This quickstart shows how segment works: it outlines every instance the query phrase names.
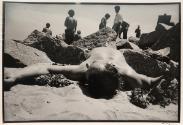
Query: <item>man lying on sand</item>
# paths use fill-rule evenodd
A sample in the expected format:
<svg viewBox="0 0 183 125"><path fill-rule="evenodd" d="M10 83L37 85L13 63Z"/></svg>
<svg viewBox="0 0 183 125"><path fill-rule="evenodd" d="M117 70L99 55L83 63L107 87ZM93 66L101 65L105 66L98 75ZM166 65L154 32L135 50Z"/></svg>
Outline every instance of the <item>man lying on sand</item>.
<svg viewBox="0 0 183 125"><path fill-rule="evenodd" d="M129 87L134 88L141 88L148 89L153 87L153 86L158 84L162 80L162 76L155 78L149 77L142 74L139 74L130 67L127 63L123 55L119 51L112 48L104 47L100 47L92 50L89 54L89 58L85 61L83 62L79 65L63 65L65 66L45 63L41 63L32 65L24 68L15 73L10 74L4 78L5 85L8 84L14 84L17 82L21 81L23 79L34 76L52 73L52 74L56 74L57 73L62 74L68 78L69 79L77 81L81 81L87 83L88 83L89 90L91 94L97 97L107 96L114 95L115 92L118 87L119 83L119 77L121 77L125 80Z"/></svg>

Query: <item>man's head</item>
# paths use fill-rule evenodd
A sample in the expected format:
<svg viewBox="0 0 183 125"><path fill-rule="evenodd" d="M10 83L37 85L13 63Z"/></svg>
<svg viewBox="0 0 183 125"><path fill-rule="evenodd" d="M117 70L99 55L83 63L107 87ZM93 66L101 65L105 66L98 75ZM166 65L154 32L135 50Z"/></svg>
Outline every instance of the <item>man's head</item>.
<svg viewBox="0 0 183 125"><path fill-rule="evenodd" d="M87 80L89 88L89 90L92 96L96 98L101 98L101 97L105 98L109 98L113 96L115 94L116 90L118 87L119 83L118 76L118 72L114 65L110 64L100 61L95 61L97 62L93 62L90 66L87 66L88 69L87 74Z"/></svg>
<svg viewBox="0 0 183 125"><path fill-rule="evenodd" d="M46 27L49 28L50 27L50 23L46 23Z"/></svg>
<svg viewBox="0 0 183 125"><path fill-rule="evenodd" d="M73 17L75 13L74 10L73 11L72 9L68 11L69 16L72 17Z"/></svg>
<svg viewBox="0 0 183 125"><path fill-rule="evenodd" d="M138 29L140 29L140 25L138 25Z"/></svg>
<svg viewBox="0 0 183 125"><path fill-rule="evenodd" d="M105 18L108 19L110 18L110 14L108 12L106 15L105 13Z"/></svg>
<svg viewBox="0 0 183 125"><path fill-rule="evenodd" d="M117 14L120 10L120 6L115 6L114 9L115 7L115 11Z"/></svg>

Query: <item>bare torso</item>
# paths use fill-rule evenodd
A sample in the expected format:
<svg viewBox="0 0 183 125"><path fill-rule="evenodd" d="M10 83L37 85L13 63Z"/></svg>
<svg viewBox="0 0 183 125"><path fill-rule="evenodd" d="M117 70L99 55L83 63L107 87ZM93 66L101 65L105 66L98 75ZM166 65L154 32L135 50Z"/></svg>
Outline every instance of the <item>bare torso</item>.
<svg viewBox="0 0 183 125"><path fill-rule="evenodd" d="M115 65L115 67L120 69L122 68L123 70L121 71L129 72L131 71L132 72L134 71L127 63L122 53L119 51L113 48L107 47L100 47L93 49L89 54L89 58L87 60L80 64L82 66L86 66L86 64L90 64L89 65L95 61L99 61L102 60L104 62L109 63Z"/></svg>

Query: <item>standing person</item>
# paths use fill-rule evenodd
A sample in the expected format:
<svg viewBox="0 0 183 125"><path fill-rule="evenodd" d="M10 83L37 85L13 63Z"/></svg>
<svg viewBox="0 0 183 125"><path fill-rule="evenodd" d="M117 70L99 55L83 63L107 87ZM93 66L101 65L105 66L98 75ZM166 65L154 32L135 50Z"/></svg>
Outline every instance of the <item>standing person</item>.
<svg viewBox="0 0 183 125"><path fill-rule="evenodd" d="M121 34L123 31L123 39L127 39L127 34L129 26L129 24L125 21L123 21L121 25L122 26L119 32L119 37L121 40Z"/></svg>
<svg viewBox="0 0 183 125"><path fill-rule="evenodd" d="M46 33L46 35L48 35L52 36L52 31L48 28L50 27L50 23L46 23L46 27L44 28L43 28L42 32Z"/></svg>
<svg viewBox="0 0 183 125"><path fill-rule="evenodd" d="M106 13L108 14L104 14L106 15L101 19L101 23L99 25L99 30L105 28L106 28L107 22L107 21L110 17L110 14Z"/></svg>
<svg viewBox="0 0 183 125"><path fill-rule="evenodd" d="M72 43L74 39L74 35L76 31L77 27L77 20L72 17L75 15L74 9L73 11L72 9L68 11L69 16L67 18L66 16L65 23L64 24L66 28L65 31L65 41L67 44L71 44Z"/></svg>
<svg viewBox="0 0 183 125"><path fill-rule="evenodd" d="M112 28L113 30L114 28L114 32L115 30L117 34L116 39L118 37L120 29L120 26L123 21L122 17L119 13L120 9L120 6L115 6L115 9L114 7L116 14L114 21L114 24Z"/></svg>
<svg viewBox="0 0 183 125"><path fill-rule="evenodd" d="M141 30L139 24L138 27L135 31L137 39L138 38L140 38L141 34Z"/></svg>

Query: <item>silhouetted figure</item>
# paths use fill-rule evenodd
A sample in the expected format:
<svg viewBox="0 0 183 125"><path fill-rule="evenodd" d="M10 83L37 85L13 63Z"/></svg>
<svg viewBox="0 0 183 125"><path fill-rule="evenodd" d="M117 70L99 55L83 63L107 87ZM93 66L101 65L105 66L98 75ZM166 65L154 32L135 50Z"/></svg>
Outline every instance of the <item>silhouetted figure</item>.
<svg viewBox="0 0 183 125"><path fill-rule="evenodd" d="M121 33L123 33L123 39L127 39L127 34L129 26L129 24L125 21L123 21L121 25L121 28L119 32L119 37L121 40Z"/></svg>
<svg viewBox="0 0 183 125"><path fill-rule="evenodd" d="M138 38L140 38L141 34L141 30L139 24L138 27L135 31L137 39Z"/></svg>
<svg viewBox="0 0 183 125"><path fill-rule="evenodd" d="M119 13L120 9L120 6L115 6L115 10L116 14L114 21L114 25L113 25L112 29L114 29L114 30L117 34L116 39L118 37L120 29L120 26L123 21L122 17Z"/></svg>
<svg viewBox="0 0 183 125"><path fill-rule="evenodd" d="M101 29L106 28L107 22L107 21L110 17L110 14L106 13L108 14L104 14L106 15L101 19L101 23L99 25L99 29Z"/></svg>
<svg viewBox="0 0 183 125"><path fill-rule="evenodd" d="M48 28L50 27L50 23L46 23L46 27L44 28L43 28L42 32L46 33L46 35L48 35L52 36L52 31Z"/></svg>
<svg viewBox="0 0 183 125"><path fill-rule="evenodd" d="M81 31L79 30L78 30L76 35L75 33L74 41L76 41L80 39L81 39Z"/></svg>
<svg viewBox="0 0 183 125"><path fill-rule="evenodd" d="M64 25L66 26L65 33L65 41L67 44L71 44L72 43L74 39L74 35L76 31L77 25L77 20L72 17L75 15L74 9L73 11L72 9L68 11L69 16L67 17L66 17Z"/></svg>

